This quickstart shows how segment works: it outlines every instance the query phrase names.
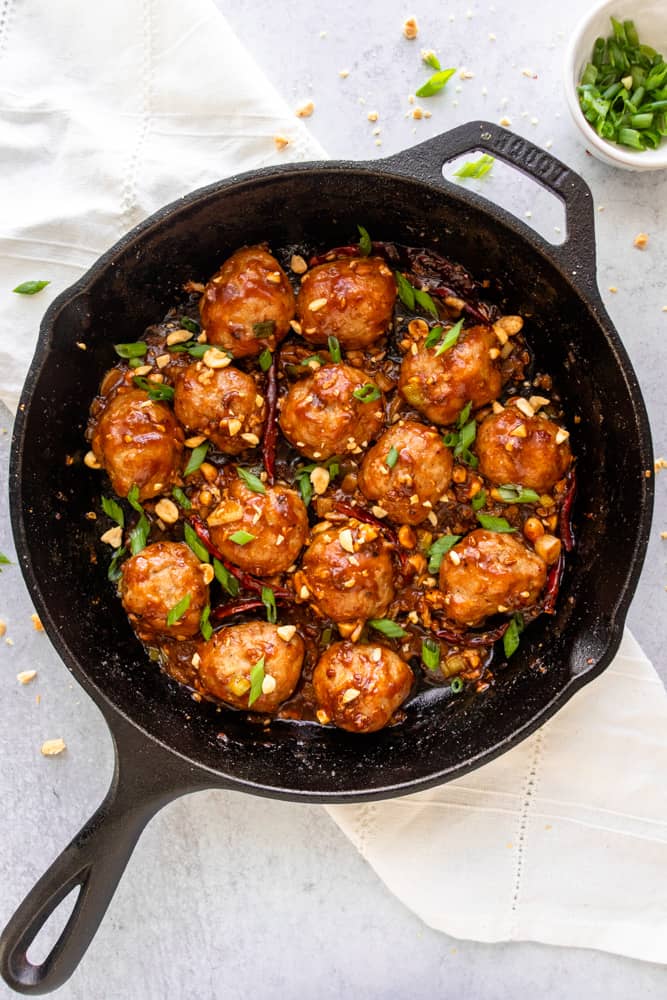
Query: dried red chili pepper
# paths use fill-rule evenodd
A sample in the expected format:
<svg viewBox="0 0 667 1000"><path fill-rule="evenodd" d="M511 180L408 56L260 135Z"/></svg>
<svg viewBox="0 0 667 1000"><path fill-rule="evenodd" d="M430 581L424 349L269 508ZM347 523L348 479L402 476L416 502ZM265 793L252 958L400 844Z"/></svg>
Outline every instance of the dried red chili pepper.
<svg viewBox="0 0 667 1000"><path fill-rule="evenodd" d="M560 557L550 570L547 579L543 608L543 612L547 614L554 614L563 573L565 560L562 552Z"/></svg>
<svg viewBox="0 0 667 1000"><path fill-rule="evenodd" d="M231 602L218 606L210 611L210 618L216 621L219 621L240 613L258 608L263 606L263 602L259 599L248 599Z"/></svg>
<svg viewBox="0 0 667 1000"><path fill-rule="evenodd" d="M265 431L262 440L262 448L263 462L269 485L273 485L275 481L275 461L278 431L277 413L278 403L278 385L277 378L278 352L274 352L270 366L267 372L266 397L267 411Z"/></svg>
<svg viewBox="0 0 667 1000"><path fill-rule="evenodd" d="M489 646L493 644L503 637L509 626L510 622L508 621L494 629L482 633L470 632L472 631L459 632L453 629L443 628L434 632L435 636L453 644L465 646Z"/></svg>
<svg viewBox="0 0 667 1000"><path fill-rule="evenodd" d="M575 538L572 521L572 510L576 492L576 475L573 467L569 472L567 477L568 481L567 489L562 504L559 516L559 528L561 540L566 552L571 552L575 546Z"/></svg>

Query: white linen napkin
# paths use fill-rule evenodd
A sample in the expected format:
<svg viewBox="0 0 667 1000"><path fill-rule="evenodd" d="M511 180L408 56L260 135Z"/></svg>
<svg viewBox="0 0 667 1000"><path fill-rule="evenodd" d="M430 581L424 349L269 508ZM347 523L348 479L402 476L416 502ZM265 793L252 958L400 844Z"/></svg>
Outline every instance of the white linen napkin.
<svg viewBox="0 0 667 1000"><path fill-rule="evenodd" d="M196 187L232 173L290 159L318 158L323 152L261 74L209 0L97 2L93 12L78 0L7 0L0 25L0 147L3 165L0 226L0 397L14 410L32 354L39 322L47 304L129 228L163 204ZM597 948L667 963L667 902L664 887L667 864L667 697L657 675L628 631L615 664L532 737L491 764L442 788L387 802L330 808L329 812L393 892L429 924L454 935L486 941L524 939ZM28 279L50 279L51 285L31 298L5 292ZM281 153L274 144L274 135L285 135L291 142Z"/></svg>

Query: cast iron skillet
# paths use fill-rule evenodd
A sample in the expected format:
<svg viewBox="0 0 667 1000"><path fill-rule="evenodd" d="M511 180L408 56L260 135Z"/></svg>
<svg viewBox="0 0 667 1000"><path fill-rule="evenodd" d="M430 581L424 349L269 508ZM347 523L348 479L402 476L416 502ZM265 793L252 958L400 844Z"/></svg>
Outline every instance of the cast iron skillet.
<svg viewBox="0 0 667 1000"><path fill-rule="evenodd" d="M643 562L652 508L652 453L648 421L634 373L596 288L593 211L590 190L576 173L526 140L488 123L475 121L379 163L313 163L257 171L214 184L164 208L128 234L48 309L23 393L14 433L10 483L13 529L24 576L47 633L69 669L102 710L114 737L117 761L111 787L100 808L31 891L3 932L0 957L2 975L10 986L23 993L48 992L70 977L92 939L144 825L165 803L185 793L213 786L299 801L337 803L391 797L445 782L494 758L530 734L609 664L619 645L625 616ZM148 664L107 581L97 526L83 515L98 506L102 480L79 461L67 466L65 455L81 456L87 410L96 382L112 358L111 343L135 339L178 298L183 281L208 275L238 246L266 239L276 247L309 238L325 247L347 242L359 221L378 239L433 247L465 265L477 278L500 277L506 311L531 317L531 340L540 367L556 375L567 415L581 414L581 423L572 426L573 449L578 458L577 549L569 561L556 616L542 618L530 628L511 666L488 693L468 700L421 697L400 726L362 737L320 727L274 722L267 731L205 705L195 706L186 692ZM462 187L443 181L443 162L472 150L487 150L535 179L565 202L568 239L556 248L502 210ZM42 925L71 889L80 889L74 910L56 945L41 966L32 964L25 954ZM91 566L89 552L97 550L101 559Z"/></svg>

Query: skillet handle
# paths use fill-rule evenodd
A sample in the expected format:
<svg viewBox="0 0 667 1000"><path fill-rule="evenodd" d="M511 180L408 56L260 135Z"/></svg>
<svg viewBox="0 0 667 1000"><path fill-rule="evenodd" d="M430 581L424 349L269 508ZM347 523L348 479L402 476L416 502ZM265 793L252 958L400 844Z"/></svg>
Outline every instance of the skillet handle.
<svg viewBox="0 0 667 1000"><path fill-rule="evenodd" d="M455 128L385 160L386 164L423 181L430 182L450 183L443 178L442 168L446 162L462 154L479 150L490 153L529 176L560 199L564 206L566 218L566 240L560 245L551 244L533 231L531 238L541 244L546 252L559 263L569 276L576 276L578 284L584 284L597 294L594 214L592 193L583 178L561 161L528 140L502 127L486 121L474 121ZM486 203L486 199L462 185L456 184L457 193L465 200L478 205Z"/></svg>
<svg viewBox="0 0 667 1000"><path fill-rule="evenodd" d="M0 938L0 973L11 989L23 994L43 994L59 988L74 972L94 936L143 829L156 812L174 798L206 785L190 775L184 763L157 748L118 717L114 720L115 770L107 795L98 809L27 895L7 924ZM27 956L27 952L44 924L69 893L78 888L78 896L73 910L57 941L43 962L35 965Z"/></svg>

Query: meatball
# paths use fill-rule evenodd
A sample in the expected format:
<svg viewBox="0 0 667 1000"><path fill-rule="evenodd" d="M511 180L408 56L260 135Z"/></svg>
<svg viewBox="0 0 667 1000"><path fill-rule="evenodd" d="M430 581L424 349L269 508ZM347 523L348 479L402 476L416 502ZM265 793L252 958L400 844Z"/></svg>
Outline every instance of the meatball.
<svg viewBox="0 0 667 1000"><path fill-rule="evenodd" d="M512 534L495 532L479 529L472 532L452 548L442 561L440 572L440 587L444 595L447 616L459 625L477 626L488 616L498 613L515 612L531 606L535 603L546 582L546 563Z"/></svg>
<svg viewBox="0 0 667 1000"><path fill-rule="evenodd" d="M435 348L427 348L423 340L417 346L417 354L408 353L402 362L399 383L399 392L407 402L434 423L442 425L452 424L470 400L473 410L495 400L502 389L502 378L497 358L491 356L490 352L497 349L498 341L492 329L484 326L475 326L463 332L456 344L438 357Z"/></svg>
<svg viewBox="0 0 667 1000"><path fill-rule="evenodd" d="M313 686L316 699L320 708L337 727L353 732L375 732L388 724L396 710L408 696L414 680L411 668L398 654L381 645L359 644L343 640L330 646L319 659L313 674Z"/></svg>
<svg viewBox="0 0 667 1000"><path fill-rule="evenodd" d="M453 462L451 452L445 447L439 434L423 424L401 420L385 432L363 460L358 480L360 489L368 499L376 501L392 519L401 523L416 525L426 518L450 484ZM393 465L387 460L390 454L395 460Z"/></svg>
<svg viewBox="0 0 667 1000"><path fill-rule="evenodd" d="M239 709L249 709L261 713L272 713L291 695L299 681L305 648L302 638L296 632L286 639L279 634L289 635L292 630L264 622L250 622L218 630L208 642L201 642L198 647L200 661L198 672L202 686L210 695ZM249 706L252 670L262 659L264 676L261 695Z"/></svg>
<svg viewBox="0 0 667 1000"><path fill-rule="evenodd" d="M109 475L114 492L120 496L126 497L135 483L139 488L139 498L144 501L166 490L178 477L184 437L171 409L164 403L151 400L143 389L120 390L107 404L96 422L91 443L94 454Z"/></svg>
<svg viewBox="0 0 667 1000"><path fill-rule="evenodd" d="M547 494L565 473L572 459L567 432L543 415L528 416L514 405L508 405L502 412L491 414L479 425L476 442L480 473L494 484L519 484Z"/></svg>
<svg viewBox="0 0 667 1000"><path fill-rule="evenodd" d="M185 427L205 435L221 452L234 455L256 445L261 437L266 413L264 396L258 390L253 378L233 367L213 370L198 362L182 370L175 384L174 410L178 419Z"/></svg>
<svg viewBox="0 0 667 1000"><path fill-rule="evenodd" d="M201 563L186 544L181 542L157 542L146 547L122 565L120 592L123 605L137 636L144 641L169 638L181 640L192 638L199 632L201 613L209 602L209 586L204 582L205 564ZM168 614L186 597L190 598L187 609L173 625L167 623Z"/></svg>
<svg viewBox="0 0 667 1000"><path fill-rule="evenodd" d="M302 454L314 459L325 459L335 454L352 453L359 454L369 441L376 437L383 423L384 398L380 392L362 371L345 364L331 364L323 366L310 376L297 381L282 400L280 425L284 435ZM366 402L353 396L355 391L360 394L365 387L370 387L366 392L377 397Z"/></svg>
<svg viewBox="0 0 667 1000"><path fill-rule="evenodd" d="M306 509L299 495L293 490L281 484L265 487L265 493L252 492L238 477L230 480L219 504L207 518L213 542L227 559L247 572L262 575L284 572L297 558L308 537L309 525ZM245 543L233 541L233 536L240 531L250 534L253 538Z"/></svg>
<svg viewBox="0 0 667 1000"><path fill-rule="evenodd" d="M200 303L201 321L209 342L228 351L236 358L259 355L266 347L273 352L289 330L295 307L294 295L289 280L276 259L263 246L253 246L240 249L227 259L217 273L207 284Z"/></svg>
<svg viewBox="0 0 667 1000"><path fill-rule="evenodd" d="M300 598L309 599L316 612L339 623L349 623L348 635L352 633L354 627L368 619L383 616L394 596L393 570L390 547L376 527L351 519L334 526L324 522L314 528L312 540L302 559L302 570L295 573L295 585Z"/></svg>
<svg viewBox="0 0 667 1000"><path fill-rule="evenodd" d="M318 266L304 275L297 300L297 312L304 338L312 344L325 344L330 334L336 337L345 349L364 349L372 344L387 331L391 324L396 293L396 284L392 273L382 259L372 257L338 260Z"/></svg>

